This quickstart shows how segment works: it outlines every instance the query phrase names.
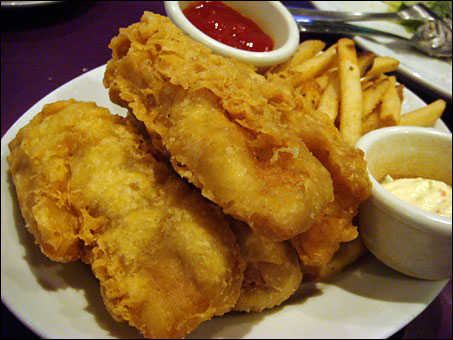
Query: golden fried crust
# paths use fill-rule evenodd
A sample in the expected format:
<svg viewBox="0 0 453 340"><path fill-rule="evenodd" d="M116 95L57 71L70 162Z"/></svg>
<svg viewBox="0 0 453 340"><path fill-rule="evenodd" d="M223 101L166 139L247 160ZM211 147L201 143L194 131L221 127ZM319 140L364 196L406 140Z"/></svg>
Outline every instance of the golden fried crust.
<svg viewBox="0 0 453 340"><path fill-rule="evenodd" d="M340 244L355 239L358 235L357 227L353 225L352 221L358 210L359 205L371 195L371 183L368 176L365 159L362 150L349 145L344 140L334 125L322 112L311 110L300 111L294 110L289 119L292 123L288 126L293 128L311 151L330 172L333 182L335 199L315 221L310 229L294 237L292 242L297 251L302 264L306 266L319 266L326 265L340 248Z"/></svg>
<svg viewBox="0 0 453 340"><path fill-rule="evenodd" d="M336 274L340 272L345 268L354 263L363 257L369 252L361 240L360 236L351 241L342 243L341 243L338 250L328 262L318 265L300 265L304 274L303 278L304 282L309 282L325 280L332 277Z"/></svg>
<svg viewBox="0 0 453 340"><path fill-rule="evenodd" d="M77 214L68 198L69 194L67 184L70 177L70 171L66 159L72 152L75 141L72 135L63 133L59 129L58 123L53 123L51 119L53 115L66 108L70 103L61 102L47 107L25 127L20 130L15 138L9 144L10 154L8 160L21 212L26 224L26 228L33 234L43 253L53 260L63 262L75 261L81 258L83 244L78 236L80 229L80 222Z"/></svg>
<svg viewBox="0 0 453 340"><path fill-rule="evenodd" d="M101 286L101 291L106 307L117 321L125 320L140 330L144 336L154 338L182 338L204 321L227 312L235 305L238 298L243 277L244 264L233 234L222 214L170 170L166 164L156 162L144 141L122 117L111 115L107 110L90 103L67 101L47 105L29 125L22 129L18 136L11 144L10 165L24 217L45 254L56 260L66 260L72 253L66 244L77 243L77 256L90 265ZM28 191L25 186L30 177L39 181ZM58 197L61 204L48 204L50 198ZM55 213L54 207L64 210L64 214ZM47 232L51 223L52 233Z"/></svg>
<svg viewBox="0 0 453 340"><path fill-rule="evenodd" d="M301 263L306 266L317 266L324 265L330 261L334 255L339 249L341 243L354 240L358 235L357 227L353 225L352 220L357 213L358 205L344 206L341 195L337 194L335 201L330 204L323 213L322 217L318 218L309 230L294 237L291 241L297 251Z"/></svg>
<svg viewBox="0 0 453 340"><path fill-rule="evenodd" d="M342 194L343 204L349 205L351 202L360 203L366 200L371 195L371 183L367 171L367 167L363 151L353 146L350 146L343 138L338 130L323 112L309 109L305 110L293 110L288 118L289 122L288 127L296 131L296 133L307 146L310 151L320 160L324 167L328 169L332 177L334 187L334 191Z"/></svg>
<svg viewBox="0 0 453 340"><path fill-rule="evenodd" d="M288 241L272 241L256 233L253 233L247 225L238 221L232 221L232 229L236 237L241 250L241 253L246 261L246 267L240 296L234 308L235 311L260 312L265 309L279 305L285 301L296 291L300 284L302 279L302 274L297 255L294 249Z"/></svg>
<svg viewBox="0 0 453 340"><path fill-rule="evenodd" d="M112 60L108 63L103 84L109 88L110 97L113 102L129 108L138 120L143 121L152 138L161 142L163 150L168 151L171 162L179 174L201 189L202 194L220 206L225 213L245 222L255 231L275 240L286 240L308 229L316 218L333 199L333 189L330 174L312 154L300 139L282 124L283 111L292 109L295 105L290 88L278 79L271 81L256 73L252 67L231 59L212 54L210 50L187 37L166 18L146 12L140 22L120 31L119 35L111 40Z"/></svg>

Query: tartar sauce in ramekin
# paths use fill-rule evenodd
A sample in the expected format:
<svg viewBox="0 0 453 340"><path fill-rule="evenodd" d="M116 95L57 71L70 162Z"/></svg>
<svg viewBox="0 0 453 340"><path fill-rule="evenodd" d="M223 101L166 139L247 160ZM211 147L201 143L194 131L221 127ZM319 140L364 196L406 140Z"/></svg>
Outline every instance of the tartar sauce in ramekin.
<svg viewBox="0 0 453 340"><path fill-rule="evenodd" d="M452 187L444 182L430 179L418 178L406 178L394 179L388 174L381 183L384 188L400 199L417 207L426 211L447 217L452 217Z"/></svg>

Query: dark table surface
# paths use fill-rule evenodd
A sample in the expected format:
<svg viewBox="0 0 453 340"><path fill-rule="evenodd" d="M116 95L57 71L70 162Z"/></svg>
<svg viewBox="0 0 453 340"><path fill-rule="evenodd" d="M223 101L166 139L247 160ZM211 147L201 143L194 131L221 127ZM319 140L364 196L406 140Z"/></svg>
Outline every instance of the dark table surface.
<svg viewBox="0 0 453 340"><path fill-rule="evenodd" d="M63 2L46 5L25 6L13 8L2 5L1 12L2 17L1 50L1 133L2 137L17 119L39 100L65 83L82 74L106 63L110 58L110 51L107 47L111 38L117 34L120 27L125 27L139 20L145 10L165 15L162 1L128 2ZM391 337L395 339L408 338L423 338L447 339L452 337L452 289L451 279L438 297L417 317L408 325ZM38 338L34 333L27 329L2 303L1 338ZM440 96L430 92L417 84L397 73L397 79L427 103L437 100ZM451 130L451 101L447 101L447 108L442 118ZM319 38L331 44L341 36L335 35L325 35ZM292 5L311 8L311 3L303 1L291 1ZM311 36L305 36L301 39L307 39Z"/></svg>

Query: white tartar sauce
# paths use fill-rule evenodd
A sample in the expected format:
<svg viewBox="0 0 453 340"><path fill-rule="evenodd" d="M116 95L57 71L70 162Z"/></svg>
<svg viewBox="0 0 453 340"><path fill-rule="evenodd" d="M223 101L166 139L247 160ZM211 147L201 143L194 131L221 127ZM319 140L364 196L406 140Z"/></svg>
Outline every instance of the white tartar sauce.
<svg viewBox="0 0 453 340"><path fill-rule="evenodd" d="M429 212L452 218L452 187L444 182L429 179L419 178L407 178L393 179L391 176L387 175L381 184L382 184L384 188L399 198L419 208Z"/></svg>

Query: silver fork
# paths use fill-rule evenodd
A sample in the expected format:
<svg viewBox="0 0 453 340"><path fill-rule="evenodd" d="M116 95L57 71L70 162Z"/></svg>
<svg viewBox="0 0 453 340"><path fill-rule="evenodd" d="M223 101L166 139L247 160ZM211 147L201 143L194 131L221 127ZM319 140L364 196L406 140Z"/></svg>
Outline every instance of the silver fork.
<svg viewBox="0 0 453 340"><path fill-rule="evenodd" d="M394 34L365 27L336 22L336 23L317 21L309 22L298 22L300 32L309 32L352 35L375 36L379 36L396 39L410 45L427 54L434 57L452 57L452 31L439 21L431 21L419 27L413 36L409 39Z"/></svg>
<svg viewBox="0 0 453 340"><path fill-rule="evenodd" d="M428 8L422 4L418 4L394 13L363 13L333 12L325 11L289 8L299 26L300 32L309 32L342 34L382 36L399 40L404 42L433 57L452 57L452 30L446 23ZM346 21L366 21L369 20L373 21L378 20L407 20L425 22L417 28L414 34L410 39L386 32L359 26L347 24Z"/></svg>
<svg viewBox="0 0 453 340"><path fill-rule="evenodd" d="M431 11L421 4L417 4L396 12L376 13L371 12L367 13L355 12L347 12L325 11L299 8L287 7L296 20L297 21L306 21L307 19L337 22L364 21L389 20L405 20L428 21L436 20L437 18L433 17Z"/></svg>

